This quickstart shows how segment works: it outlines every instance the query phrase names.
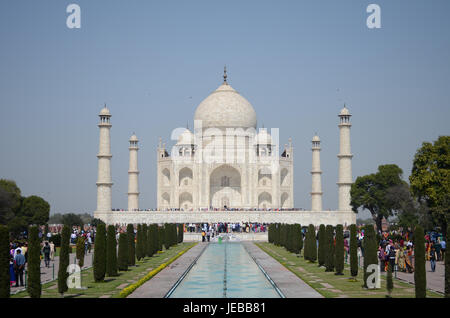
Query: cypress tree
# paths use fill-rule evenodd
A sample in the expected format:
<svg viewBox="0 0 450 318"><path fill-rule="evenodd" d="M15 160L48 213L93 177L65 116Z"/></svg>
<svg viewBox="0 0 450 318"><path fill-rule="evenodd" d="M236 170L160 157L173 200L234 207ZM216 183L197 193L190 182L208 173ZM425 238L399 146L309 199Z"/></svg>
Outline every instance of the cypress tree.
<svg viewBox="0 0 450 318"><path fill-rule="evenodd" d="M391 294L394 287L393 285L392 268L391 264L389 262L388 268L386 280L386 284L388 293L387 297L390 298L391 298Z"/></svg>
<svg viewBox="0 0 450 318"><path fill-rule="evenodd" d="M148 242L147 237L148 231L147 224L142 224L142 258L145 258L147 255L148 247L147 249L147 244Z"/></svg>
<svg viewBox="0 0 450 318"><path fill-rule="evenodd" d="M445 271L445 298L450 298L450 247L446 247L446 250L444 255ZM446 241L447 245L449 243L450 229L450 222L447 222Z"/></svg>
<svg viewBox="0 0 450 318"><path fill-rule="evenodd" d="M76 244L76 259L78 260L78 264L80 267L81 269L84 265L85 247L85 238L80 236L81 237L78 237Z"/></svg>
<svg viewBox="0 0 450 318"><path fill-rule="evenodd" d="M106 275L111 277L116 276L118 275L117 270L118 266L117 259L117 248L116 233L115 226L113 225L109 225L107 229L106 252Z"/></svg>
<svg viewBox="0 0 450 318"><path fill-rule="evenodd" d="M163 250L164 243L164 239L165 235L164 232L165 230L164 225L162 226L158 226L158 250L161 251Z"/></svg>
<svg viewBox="0 0 450 318"><path fill-rule="evenodd" d="M142 259L142 251L143 253L142 246L142 228L141 224L137 224L136 243L136 257L138 261Z"/></svg>
<svg viewBox="0 0 450 318"><path fill-rule="evenodd" d="M164 246L166 250L170 248L171 246L171 242L170 244L171 239L170 230L170 224L165 223L164 226Z"/></svg>
<svg viewBox="0 0 450 318"><path fill-rule="evenodd" d="M147 237L148 243L147 242L148 252L148 256L150 257L154 255L155 252L156 254L156 248L157 240L155 240L155 224L150 224L148 228L148 233Z"/></svg>
<svg viewBox="0 0 450 318"><path fill-rule="evenodd" d="M310 241L309 243L310 245L308 253L309 253L309 259L311 262L315 262L317 259L317 242L316 237L315 228L313 224L310 224L308 228L308 232L310 232Z"/></svg>
<svg viewBox="0 0 450 318"><path fill-rule="evenodd" d="M377 244L376 237L373 225L368 224L365 228L363 244L364 244L364 283L363 287L368 288L367 280L371 272L367 272L367 269L370 264L376 264L378 267L377 248Z"/></svg>
<svg viewBox="0 0 450 318"><path fill-rule="evenodd" d="M414 268L414 272L415 292L416 298L426 298L426 279L425 256L425 250L424 233L423 228L419 225L417 225L414 232L414 257L415 263Z"/></svg>
<svg viewBox="0 0 450 318"><path fill-rule="evenodd" d="M9 249L10 251L9 242L9 232L6 226L0 225L0 298L10 298L10 268L9 270L10 262L10 258Z"/></svg>
<svg viewBox="0 0 450 318"><path fill-rule="evenodd" d="M327 225L325 231L325 262L326 272L330 272L334 270L334 258L333 237L333 228L331 225Z"/></svg>
<svg viewBox="0 0 450 318"><path fill-rule="evenodd" d="M319 238L318 257L318 266L324 266L325 264L325 225L323 224L322 223L319 227L319 232L318 234Z"/></svg>
<svg viewBox="0 0 450 318"><path fill-rule="evenodd" d="M301 224L298 224L299 246L299 254L301 254L301 250L304 248L303 235L302 228Z"/></svg>
<svg viewBox="0 0 450 318"><path fill-rule="evenodd" d="M70 229L68 225L64 225L62 230L61 239L61 243L59 259L58 278L58 291L62 296L68 289L67 283L67 279L69 275L67 271L67 267L69 266L69 256L70 234Z"/></svg>
<svg viewBox="0 0 450 318"><path fill-rule="evenodd" d="M336 227L336 236L335 257L335 267L336 275L343 275L344 265L344 243L343 230L343 226L339 223Z"/></svg>
<svg viewBox="0 0 450 318"><path fill-rule="evenodd" d="M128 224L127 227L128 247L128 265L130 266L134 266L135 264L136 255L135 246L135 237L134 228L133 224Z"/></svg>
<svg viewBox="0 0 450 318"><path fill-rule="evenodd" d="M356 224L351 224L350 227L350 238L349 236L350 244L350 267L351 275L355 280L358 274L358 269L357 248L357 239Z"/></svg>
<svg viewBox="0 0 450 318"><path fill-rule="evenodd" d="M97 227L94 244L93 266L93 270L94 278L95 282L100 282L104 281L105 276L106 272L106 228L104 223L98 223Z"/></svg>
<svg viewBox="0 0 450 318"><path fill-rule="evenodd" d="M127 271L128 269L128 261L129 255L128 251L129 243L128 234L126 233L120 233L119 238L118 259L118 269L121 271Z"/></svg>
<svg viewBox="0 0 450 318"><path fill-rule="evenodd" d="M178 239L178 243L182 243L184 238L184 224L179 224Z"/></svg>
<svg viewBox="0 0 450 318"><path fill-rule="evenodd" d="M28 274L27 291L31 298L40 298L41 294L40 264L41 260L40 259L41 251L39 235L38 233L39 231L37 226L32 226L29 230L29 247L27 259L28 264L27 271L28 269Z"/></svg>

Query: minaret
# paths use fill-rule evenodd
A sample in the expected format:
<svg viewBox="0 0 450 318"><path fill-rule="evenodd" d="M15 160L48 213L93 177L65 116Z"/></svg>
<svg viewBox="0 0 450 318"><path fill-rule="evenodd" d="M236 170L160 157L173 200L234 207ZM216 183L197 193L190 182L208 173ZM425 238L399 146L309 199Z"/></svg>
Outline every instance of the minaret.
<svg viewBox="0 0 450 318"><path fill-rule="evenodd" d="M110 132L111 126L110 119L111 115L105 104L99 115L100 119L98 126L100 128L99 151L97 156L98 158L98 170L97 191L97 212L111 212L111 188L113 184L111 181L111 159Z"/></svg>
<svg viewBox="0 0 450 318"><path fill-rule="evenodd" d="M138 160L137 156L138 150L138 139L134 133L130 138L129 143L130 141L129 150L129 169L128 173L129 177L128 192L128 211L134 211L139 209L139 200L138 177L139 173L138 168Z"/></svg>
<svg viewBox="0 0 450 318"><path fill-rule="evenodd" d="M312 178L311 204L311 211L322 211L322 193L323 195L321 184L321 176L322 172L320 166L320 150L321 152L320 143L320 139L316 134L312 140L312 168L311 172Z"/></svg>
<svg viewBox="0 0 450 318"><path fill-rule="evenodd" d="M350 137L350 129L351 125L350 120L351 114L344 104L344 107L341 111L339 115L340 121L339 127L340 133L340 153L338 154L339 162L339 178L337 183L338 185L338 211L351 211L350 200L351 202L350 193L352 181L352 173L351 162L353 155L351 154Z"/></svg>

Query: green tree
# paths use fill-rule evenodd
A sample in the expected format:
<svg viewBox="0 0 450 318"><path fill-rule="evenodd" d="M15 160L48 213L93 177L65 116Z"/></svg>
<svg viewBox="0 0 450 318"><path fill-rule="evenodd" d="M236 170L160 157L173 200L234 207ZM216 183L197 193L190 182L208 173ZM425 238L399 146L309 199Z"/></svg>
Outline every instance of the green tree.
<svg viewBox="0 0 450 318"><path fill-rule="evenodd" d="M15 216L20 209L21 201L21 191L14 181L4 179L0 179L0 224L6 225L13 220Z"/></svg>
<svg viewBox="0 0 450 318"><path fill-rule="evenodd" d="M164 229L165 231L164 226L158 226L158 251L162 251L163 250L164 242L164 236L165 238Z"/></svg>
<svg viewBox="0 0 450 318"><path fill-rule="evenodd" d="M78 260L78 264L80 267L81 269L84 265L85 247L85 238L81 236L79 237L78 238L76 244L76 257Z"/></svg>
<svg viewBox="0 0 450 318"><path fill-rule="evenodd" d="M323 224L322 223L319 227L318 238L319 242L318 251L318 266L324 266L325 264L326 240L325 225Z"/></svg>
<svg viewBox="0 0 450 318"><path fill-rule="evenodd" d="M83 226L83 224L84 224L80 215L72 213L62 214L62 223L71 227L74 226Z"/></svg>
<svg viewBox="0 0 450 318"><path fill-rule="evenodd" d="M29 225L33 224L40 225L45 225L49 219L49 215L50 207L49 203L40 197L32 195L32 196L27 197L23 200L20 212L21 215L26 217Z"/></svg>
<svg viewBox="0 0 450 318"><path fill-rule="evenodd" d="M95 282L103 282L105 277L106 271L106 231L105 224L99 224L97 227L95 239L94 244L93 266L93 270L94 278Z"/></svg>
<svg viewBox="0 0 450 318"><path fill-rule="evenodd" d="M129 255L128 251L129 243L128 234L126 233L120 233L119 238L118 259L118 269L121 271L127 271L128 269L128 261Z"/></svg>
<svg viewBox="0 0 450 318"><path fill-rule="evenodd" d="M69 275L67 271L69 264L69 256L70 234L70 229L68 225L64 225L62 230L61 239L61 245L59 258L58 279L58 292L63 296L68 289L67 283L67 279Z"/></svg>
<svg viewBox="0 0 450 318"><path fill-rule="evenodd" d="M330 224L326 226L325 235L325 271L328 272L332 272L334 269L334 253L333 232L333 228Z"/></svg>
<svg viewBox="0 0 450 318"><path fill-rule="evenodd" d="M153 256L154 250L154 243L153 228L153 224L151 224L148 226L147 233L147 241L146 248L147 246L146 255L149 257Z"/></svg>
<svg viewBox="0 0 450 318"><path fill-rule="evenodd" d="M144 259L147 255L148 247L147 248L148 238L147 240L148 229L147 224L143 224L142 227L142 256Z"/></svg>
<svg viewBox="0 0 450 318"><path fill-rule="evenodd" d="M375 263L378 267L377 246L377 242L375 232L373 225L366 225L365 227L363 243L364 251L364 283L363 287L368 288L367 281L371 272L367 271L368 266Z"/></svg>
<svg viewBox="0 0 450 318"><path fill-rule="evenodd" d="M128 265L130 266L134 266L136 261L135 241L135 235L134 228L133 224L128 224L127 226L128 246Z"/></svg>
<svg viewBox="0 0 450 318"><path fill-rule="evenodd" d="M317 259L317 242L316 237L315 228L313 224L310 224L308 228L308 232L307 233L309 236L309 240L308 245L309 243L308 252L308 260L312 262L315 262Z"/></svg>
<svg viewBox="0 0 450 318"><path fill-rule="evenodd" d="M403 184L404 182L401 178L403 172L397 165L393 164L379 165L377 173L358 177L351 187L351 203L353 211L357 213L359 208L366 209L370 212L378 230L381 229L381 222L383 218L387 218L393 214L394 207L392 205L386 197L387 190L393 186Z"/></svg>
<svg viewBox="0 0 450 318"><path fill-rule="evenodd" d="M117 270L118 266L117 261L117 250L116 233L115 226L113 225L109 225L107 229L106 250L106 275L112 277L116 276L118 275Z"/></svg>
<svg viewBox="0 0 450 318"><path fill-rule="evenodd" d="M136 243L136 257L138 261L142 259L143 258L143 254L142 235L142 226L141 224L137 224Z"/></svg>
<svg viewBox="0 0 450 318"><path fill-rule="evenodd" d="M426 279L425 256L425 250L424 233L423 228L419 225L417 225L414 232L414 274L415 290L416 298L426 298Z"/></svg>
<svg viewBox="0 0 450 318"><path fill-rule="evenodd" d="M343 275L344 265L344 243L343 230L343 226L339 223L336 227L336 236L335 257L335 267L336 275Z"/></svg>
<svg viewBox="0 0 450 318"><path fill-rule="evenodd" d="M31 298L40 298L41 294L40 269L41 258L40 260L41 252L41 248L39 234L39 230L37 226L33 226L29 228L28 245L27 265L28 279L28 283L27 290Z"/></svg>
<svg viewBox="0 0 450 318"><path fill-rule="evenodd" d="M412 171L409 178L412 192L417 197L419 201L424 201L429 208L434 224L441 227L444 232L446 231L450 209L450 136L440 136L434 143L424 142L421 148L418 149L414 157Z"/></svg>
<svg viewBox="0 0 450 318"><path fill-rule="evenodd" d="M10 298L10 272L9 265L10 267L9 240L9 233L7 227L3 225L0 225L0 298Z"/></svg>
<svg viewBox="0 0 450 318"><path fill-rule="evenodd" d="M350 228L349 246L350 248L350 269L351 275L355 280L358 274L358 269L357 248L358 248L357 241L357 236L356 225L351 223Z"/></svg>
<svg viewBox="0 0 450 318"><path fill-rule="evenodd" d="M387 297L390 298L391 298L392 291L394 287L393 284L392 270L392 266L389 262L388 268L386 280L386 284L388 293Z"/></svg>
<svg viewBox="0 0 450 318"><path fill-rule="evenodd" d="M444 255L445 271L445 298L450 298L450 248L447 247ZM448 222L447 225L447 229L446 234L447 232L447 237L446 242L450 241L449 240L450 230L450 222Z"/></svg>
<svg viewBox="0 0 450 318"><path fill-rule="evenodd" d="M27 288L28 293L31 298L40 298L41 294L40 264L41 249L39 235L39 230L37 226L31 226L29 232L29 247L27 261L28 265L27 266L28 277Z"/></svg>

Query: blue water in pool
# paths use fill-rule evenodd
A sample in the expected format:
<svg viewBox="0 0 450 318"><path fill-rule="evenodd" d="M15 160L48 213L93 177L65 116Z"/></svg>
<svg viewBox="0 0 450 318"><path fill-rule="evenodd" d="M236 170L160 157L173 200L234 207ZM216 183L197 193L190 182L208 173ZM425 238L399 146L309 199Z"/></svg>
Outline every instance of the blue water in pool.
<svg viewBox="0 0 450 318"><path fill-rule="evenodd" d="M172 298L256 298L262 297L267 298L279 298L279 295L244 248L242 244L237 242L225 242L223 243L210 243L195 265L191 269L184 279L170 296Z"/></svg>

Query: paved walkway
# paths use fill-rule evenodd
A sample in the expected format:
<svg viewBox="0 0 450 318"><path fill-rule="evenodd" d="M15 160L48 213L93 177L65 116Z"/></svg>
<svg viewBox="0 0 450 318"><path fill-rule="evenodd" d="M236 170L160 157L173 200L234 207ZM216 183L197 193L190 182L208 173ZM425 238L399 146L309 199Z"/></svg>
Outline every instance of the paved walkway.
<svg viewBox="0 0 450 318"><path fill-rule="evenodd" d="M59 266L59 256L55 256L54 261L50 261L50 267L46 269L45 264L43 259L41 262L41 283L43 284L51 281L57 278ZM92 252L85 255L84 261L84 265L82 270L86 269L92 266L93 249ZM14 287L14 284L11 288L11 295L21 291L26 290L26 287ZM76 254L72 252L69 256L70 264L75 263ZM24 281L25 279L25 273L24 275Z"/></svg>
<svg viewBox="0 0 450 318"><path fill-rule="evenodd" d="M445 267L444 262L440 261L441 262L436 262L436 268L435 272L431 272L431 266L429 260L426 263L426 276L427 288L433 291L438 291L436 292L444 293L445 271ZM397 278L414 284L414 273L397 272Z"/></svg>
<svg viewBox="0 0 450 318"><path fill-rule="evenodd" d="M323 298L323 296L286 268L277 261L251 242L243 242L244 245L249 253L264 270L282 292L286 298Z"/></svg>
<svg viewBox="0 0 450 318"><path fill-rule="evenodd" d="M426 261L426 277L427 289L444 294L445 290L444 284L445 282L445 266L443 261L436 262L436 268L435 272L431 272L431 266L429 261ZM405 281L414 284L414 273L397 272L397 279ZM364 258L361 256L359 261L361 269L363 266ZM381 275L386 275L386 273L382 271ZM347 263L347 265L349 261L349 257Z"/></svg>
<svg viewBox="0 0 450 318"><path fill-rule="evenodd" d="M163 298L174 285L181 276L198 256L208 245L208 243L198 243L197 245L190 249L185 253L151 279L135 290L128 298Z"/></svg>

